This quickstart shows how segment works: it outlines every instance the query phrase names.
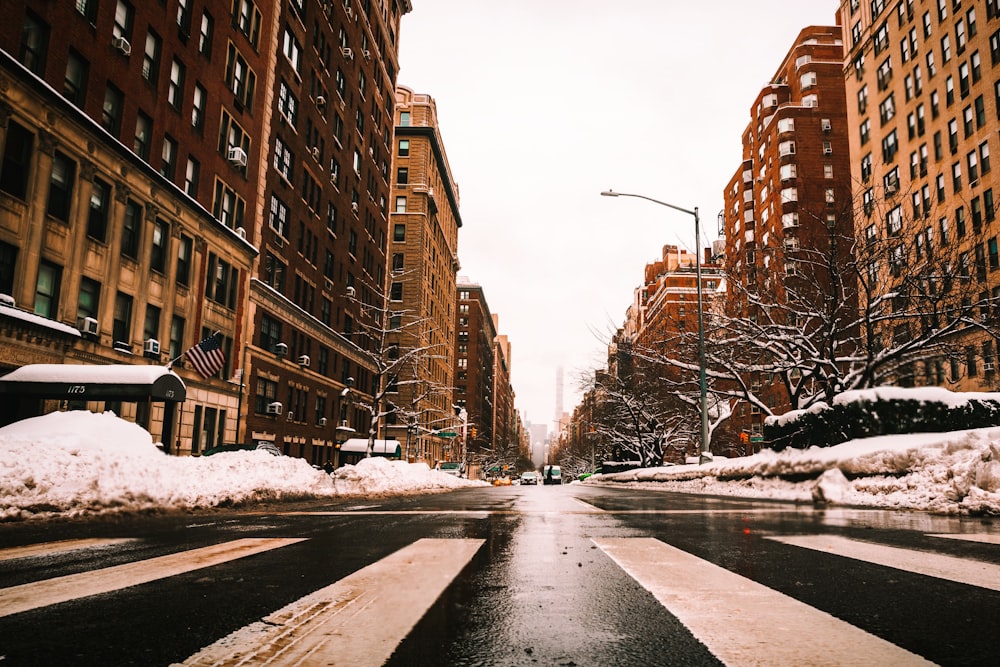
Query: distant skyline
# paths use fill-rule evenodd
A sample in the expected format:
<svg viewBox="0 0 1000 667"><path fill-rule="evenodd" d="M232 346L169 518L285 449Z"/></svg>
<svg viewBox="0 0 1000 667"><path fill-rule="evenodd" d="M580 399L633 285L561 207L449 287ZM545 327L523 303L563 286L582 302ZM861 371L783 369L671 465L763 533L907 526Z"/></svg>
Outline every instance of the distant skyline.
<svg viewBox="0 0 1000 667"><path fill-rule="evenodd" d="M658 0L551 2L520 0L496 3L479 0L413 0L413 11L401 21L399 84L435 98L445 148L459 191L463 227L459 232L460 273L481 286L491 309L512 345L511 365L516 407L527 421L555 429L557 367L565 368L564 410L571 413L580 400L579 377L605 365L608 337L622 322L646 263L656 260L667 243L695 251L691 217L636 199L600 198L602 190L639 193L686 208L700 207L703 246L717 238L716 216L723 206L722 191L743 160L741 140L754 99L778 68L799 31L810 25L834 25L839 1L720 0L707 11L697 3L669 3Z"/></svg>

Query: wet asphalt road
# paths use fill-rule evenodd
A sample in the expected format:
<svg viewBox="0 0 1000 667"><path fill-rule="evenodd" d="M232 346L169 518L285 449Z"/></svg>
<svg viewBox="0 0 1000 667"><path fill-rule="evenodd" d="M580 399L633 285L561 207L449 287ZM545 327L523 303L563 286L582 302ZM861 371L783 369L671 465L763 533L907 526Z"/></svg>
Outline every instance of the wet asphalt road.
<svg viewBox="0 0 1000 667"><path fill-rule="evenodd" d="M838 510L573 484L560 486L478 488L436 495L379 500L344 500L192 514L0 525L0 549L86 537L130 540L111 546L0 561L0 604L11 587L184 552L240 538L298 538L302 541L256 555L0 617L0 662L4 665L168 665L182 661L222 637L423 538L479 538L484 544L410 631L385 664L393 666L448 665L722 665L692 631L596 545L594 539L651 537L818 609L938 664L994 665L1000 614L1000 592L789 546L770 538L782 535L836 535L1000 564L1000 546L994 543L931 539L929 534L974 532L1000 536L1000 527L987 520L938 517L913 513ZM756 619L749 610L726 621L753 637ZM435 562L419 563L422 572L433 572Z"/></svg>

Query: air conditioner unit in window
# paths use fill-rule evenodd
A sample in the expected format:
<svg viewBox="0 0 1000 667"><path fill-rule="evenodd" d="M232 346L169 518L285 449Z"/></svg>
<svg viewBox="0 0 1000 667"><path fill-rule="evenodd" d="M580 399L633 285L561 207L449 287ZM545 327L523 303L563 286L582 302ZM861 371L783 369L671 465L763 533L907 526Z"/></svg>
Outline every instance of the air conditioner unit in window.
<svg viewBox="0 0 1000 667"><path fill-rule="evenodd" d="M307 355L301 355L298 359L298 364L303 367L310 367L311 358Z"/></svg>
<svg viewBox="0 0 1000 667"><path fill-rule="evenodd" d="M315 101L316 105L321 107L326 105L326 99L324 96L320 95L316 97Z"/></svg>
<svg viewBox="0 0 1000 667"><path fill-rule="evenodd" d="M356 213L359 211L359 206L357 202L352 202L351 207L352 211Z"/></svg>
<svg viewBox="0 0 1000 667"><path fill-rule="evenodd" d="M313 147L311 151L311 153L314 159L319 160L320 158L320 151L318 147Z"/></svg>
<svg viewBox="0 0 1000 667"><path fill-rule="evenodd" d="M319 419L318 424L321 427L325 427L327 424L327 418L323 417Z"/></svg>
<svg viewBox="0 0 1000 667"><path fill-rule="evenodd" d="M239 147L230 147L228 150L227 157L228 161L234 165L241 167L247 167L247 156L244 150Z"/></svg>
<svg viewBox="0 0 1000 667"><path fill-rule="evenodd" d="M345 429L349 428L347 420L341 420L339 428L344 429Z"/></svg>
<svg viewBox="0 0 1000 667"><path fill-rule="evenodd" d="M894 184L890 184L885 186L885 195L895 195L897 192L897 186Z"/></svg>
<svg viewBox="0 0 1000 667"><path fill-rule="evenodd" d="M288 352L288 345L282 342L274 344L274 352L280 359L286 356Z"/></svg>
<svg viewBox="0 0 1000 667"><path fill-rule="evenodd" d="M346 47L342 47L341 52L345 59L349 60L353 60L353 52L351 48Z"/></svg>
<svg viewBox="0 0 1000 667"><path fill-rule="evenodd" d="M287 421L293 421L295 420L295 416L293 412L289 411L286 416Z"/></svg>
<svg viewBox="0 0 1000 667"><path fill-rule="evenodd" d="M16 307L16 301L13 296L6 294L0 294L0 305L12 308Z"/></svg>
<svg viewBox="0 0 1000 667"><path fill-rule="evenodd" d="M279 402L272 402L267 405L266 410L266 414L273 415L282 415L283 405Z"/></svg>
<svg viewBox="0 0 1000 667"><path fill-rule="evenodd" d="M115 351L122 352L128 354L132 354L132 348L130 343L126 341L113 341L113 348Z"/></svg>
<svg viewBox="0 0 1000 667"><path fill-rule="evenodd" d="M346 289L346 296L349 298L355 298L356 294L356 289L352 286L348 286Z"/></svg>
<svg viewBox="0 0 1000 667"><path fill-rule="evenodd" d="M823 154L826 155L832 155L833 151L832 147L824 147L823 150Z"/></svg>
<svg viewBox="0 0 1000 667"><path fill-rule="evenodd" d="M113 37L112 42L112 47L116 49L126 56L130 56L131 52L131 46L127 39L123 37Z"/></svg>
<svg viewBox="0 0 1000 667"><path fill-rule="evenodd" d="M95 318L89 317L83 317L80 323L79 329L82 334L90 336L97 336L99 332L98 322Z"/></svg>
<svg viewBox="0 0 1000 667"><path fill-rule="evenodd" d="M832 131L832 124L830 120L824 119L821 124L822 131L828 133Z"/></svg>
<svg viewBox="0 0 1000 667"><path fill-rule="evenodd" d="M993 363L988 363L988 362L984 364L984 371L987 372L993 372L995 367Z"/></svg>
<svg viewBox="0 0 1000 667"><path fill-rule="evenodd" d="M371 55L371 54L370 50L367 50L367 49L363 51L363 54L366 59L370 59Z"/></svg>
<svg viewBox="0 0 1000 667"><path fill-rule="evenodd" d="M150 355L160 355L160 344L158 340L150 338L144 342L144 353Z"/></svg>

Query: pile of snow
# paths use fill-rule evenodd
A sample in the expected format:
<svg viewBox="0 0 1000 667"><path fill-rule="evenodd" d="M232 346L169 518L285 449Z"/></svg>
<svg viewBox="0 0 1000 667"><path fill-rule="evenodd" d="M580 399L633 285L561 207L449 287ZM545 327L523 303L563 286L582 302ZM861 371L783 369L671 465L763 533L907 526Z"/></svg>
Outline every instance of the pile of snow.
<svg viewBox="0 0 1000 667"><path fill-rule="evenodd" d="M144 429L109 413L97 414L84 411L57 412L0 427L0 520L16 520L30 517L217 507L265 501L322 498L343 495L381 495L423 493L477 484L428 469L427 465L367 458L355 466L340 468L333 476L314 468L302 459L273 455L263 451L238 451L203 457L177 457L164 454Z"/></svg>
<svg viewBox="0 0 1000 667"><path fill-rule="evenodd" d="M1000 428L992 427L958 432L891 435L855 440L832 447L815 447L804 450L763 451L753 456L718 461L706 464L640 469L588 478L587 483L617 482L665 490L828 503L898 509L914 509L953 514L1000 514Z"/></svg>

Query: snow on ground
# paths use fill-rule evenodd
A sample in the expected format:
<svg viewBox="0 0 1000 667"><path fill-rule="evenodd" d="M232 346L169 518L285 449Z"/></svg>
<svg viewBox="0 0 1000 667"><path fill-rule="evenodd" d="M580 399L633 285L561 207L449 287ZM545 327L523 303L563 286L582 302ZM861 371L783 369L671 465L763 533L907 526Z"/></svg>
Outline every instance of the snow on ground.
<svg viewBox="0 0 1000 667"><path fill-rule="evenodd" d="M642 469L588 478L589 483L623 483L644 488L757 498L767 498L898 509L912 509L946 513L1000 514L1000 428L993 427L956 432L890 435L850 441L837 446L802 450L764 451L749 457L722 460L706 464Z"/></svg>
<svg viewBox="0 0 1000 667"><path fill-rule="evenodd" d="M163 454L146 430L111 413L97 414L84 411L57 412L0 427L0 521L42 517L216 507L271 500L289 500L346 496L374 496L435 492L482 484L431 470L426 464L411 464L379 458L365 459L355 466L344 466L331 475L314 468L303 459L274 455L261 451L227 452L205 457L180 457Z"/></svg>
<svg viewBox="0 0 1000 667"><path fill-rule="evenodd" d="M220 507L264 501L432 493L486 483L461 479L429 469L427 465L372 458L327 474L298 459L251 450L202 457L179 457L163 454L145 430L112 414L77 411L53 413L0 428L0 521L92 514ZM585 483L619 483L662 490L950 513L1000 514L1000 427L937 434L892 435L853 441L834 447L762 452L751 457L594 476Z"/></svg>

